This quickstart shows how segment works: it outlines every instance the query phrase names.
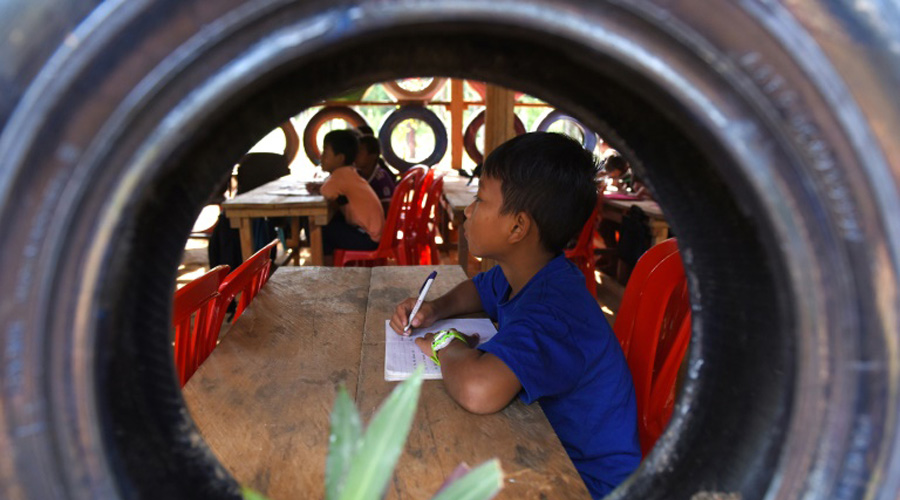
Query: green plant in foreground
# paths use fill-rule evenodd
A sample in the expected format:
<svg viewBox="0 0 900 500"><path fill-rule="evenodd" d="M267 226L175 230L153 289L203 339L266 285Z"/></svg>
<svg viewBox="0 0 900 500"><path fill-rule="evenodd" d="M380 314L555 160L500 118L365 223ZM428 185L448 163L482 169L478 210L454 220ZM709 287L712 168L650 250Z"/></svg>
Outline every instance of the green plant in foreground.
<svg viewBox="0 0 900 500"><path fill-rule="evenodd" d="M363 433L359 413L343 385L339 390L331 416L330 442L325 474L325 500L377 500L382 498L406 441L418 401L422 380L422 371L420 367L409 379L398 385L384 402ZM487 500L494 497L502 487L502 473L498 460L494 459L482 464L442 487L431 500ZM244 500L266 500L265 496L244 487L243 494Z"/></svg>

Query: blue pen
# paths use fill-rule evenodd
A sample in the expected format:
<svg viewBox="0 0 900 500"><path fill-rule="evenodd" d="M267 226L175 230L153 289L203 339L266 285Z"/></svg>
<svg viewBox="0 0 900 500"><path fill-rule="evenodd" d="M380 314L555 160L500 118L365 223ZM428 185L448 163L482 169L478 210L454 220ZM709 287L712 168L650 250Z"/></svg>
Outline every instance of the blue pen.
<svg viewBox="0 0 900 500"><path fill-rule="evenodd" d="M408 322L403 332L407 332L411 327L411 321L419 310L431 285L435 279L437 274L437 271L432 271L423 284L421 288L416 302L409 317Z"/></svg>

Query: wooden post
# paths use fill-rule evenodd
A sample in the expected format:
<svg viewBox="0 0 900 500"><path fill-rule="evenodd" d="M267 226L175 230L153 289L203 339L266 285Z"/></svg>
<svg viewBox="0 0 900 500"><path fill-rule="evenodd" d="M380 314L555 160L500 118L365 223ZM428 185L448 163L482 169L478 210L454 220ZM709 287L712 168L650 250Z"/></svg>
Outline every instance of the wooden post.
<svg viewBox="0 0 900 500"><path fill-rule="evenodd" d="M514 92L505 88L489 84L486 89L485 136L484 156L487 157L490 152L498 146L515 136L514 121Z"/></svg>
<svg viewBox="0 0 900 500"><path fill-rule="evenodd" d="M485 134L484 157L486 158L493 149L515 136L514 119L514 105L515 101L514 92L503 87L487 84L485 104ZM491 259L484 259L481 263L481 271L486 271L497 263Z"/></svg>
<svg viewBox="0 0 900 500"><path fill-rule="evenodd" d="M463 80L459 79L450 79L451 91L450 109L451 123L451 130L450 134L451 144L451 165L453 169L459 170L462 168L463 152L463 123L464 97Z"/></svg>

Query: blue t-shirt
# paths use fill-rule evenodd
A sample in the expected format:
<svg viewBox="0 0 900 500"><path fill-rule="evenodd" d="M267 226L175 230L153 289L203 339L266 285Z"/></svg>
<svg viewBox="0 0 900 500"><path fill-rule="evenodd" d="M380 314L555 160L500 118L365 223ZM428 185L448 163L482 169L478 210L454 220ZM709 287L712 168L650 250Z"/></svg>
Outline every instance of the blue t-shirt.
<svg viewBox="0 0 900 500"><path fill-rule="evenodd" d="M543 410L593 497L599 498L611 491L638 467L641 457L637 431L636 401L631 375L618 342L596 301L585 288L583 274L561 254L547 264L510 300L508 282L499 265L473 278L483 306L490 318L498 323L498 335L478 348L499 357L515 374L523 388L519 396L527 405L538 399Z"/></svg>

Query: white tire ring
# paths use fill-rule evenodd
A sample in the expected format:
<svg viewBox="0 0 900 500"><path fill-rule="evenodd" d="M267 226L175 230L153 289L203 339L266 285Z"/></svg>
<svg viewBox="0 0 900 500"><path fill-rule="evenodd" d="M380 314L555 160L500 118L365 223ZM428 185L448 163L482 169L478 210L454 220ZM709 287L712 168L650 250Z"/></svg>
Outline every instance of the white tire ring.
<svg viewBox="0 0 900 500"><path fill-rule="evenodd" d="M568 120L574 123L581 131L583 135L582 146L587 150L593 152L597 143L597 135L582 123L578 120L559 110L552 110L543 117L539 123L536 130L541 131L547 131L551 125L560 120Z"/></svg>
<svg viewBox="0 0 900 500"><path fill-rule="evenodd" d="M404 172L414 165L421 164L432 166L439 162L445 154L448 146L448 137L445 126L438 116L423 106L417 105L407 105L399 108L386 116L378 131L379 140L382 146L382 155L386 162L399 171ZM393 149L391 137L396 126L408 119L414 119L422 121L431 128L435 138L434 148L430 154L420 162L414 163L401 159Z"/></svg>
<svg viewBox="0 0 900 500"><path fill-rule="evenodd" d="M419 101L426 102L431 100L443 87L448 79L440 77L436 77L424 88L417 91L412 91L404 88L396 81L389 81L384 83L385 90L399 101Z"/></svg>
<svg viewBox="0 0 900 500"><path fill-rule="evenodd" d="M484 126L485 118L485 111L482 110L471 120L464 131L463 142L464 149L471 160L477 164L483 163L484 158L483 152L478 147L476 139L477 133L480 128ZM514 129L517 136L526 133L525 127L518 115L514 115Z"/></svg>
<svg viewBox="0 0 900 500"><path fill-rule="evenodd" d="M321 158L321 148L317 139L320 128L326 123L335 119L341 119L357 127L367 124L364 118L352 108L344 106L328 106L323 108L313 115L306 126L303 133L303 142L306 155L313 164L318 165Z"/></svg>

